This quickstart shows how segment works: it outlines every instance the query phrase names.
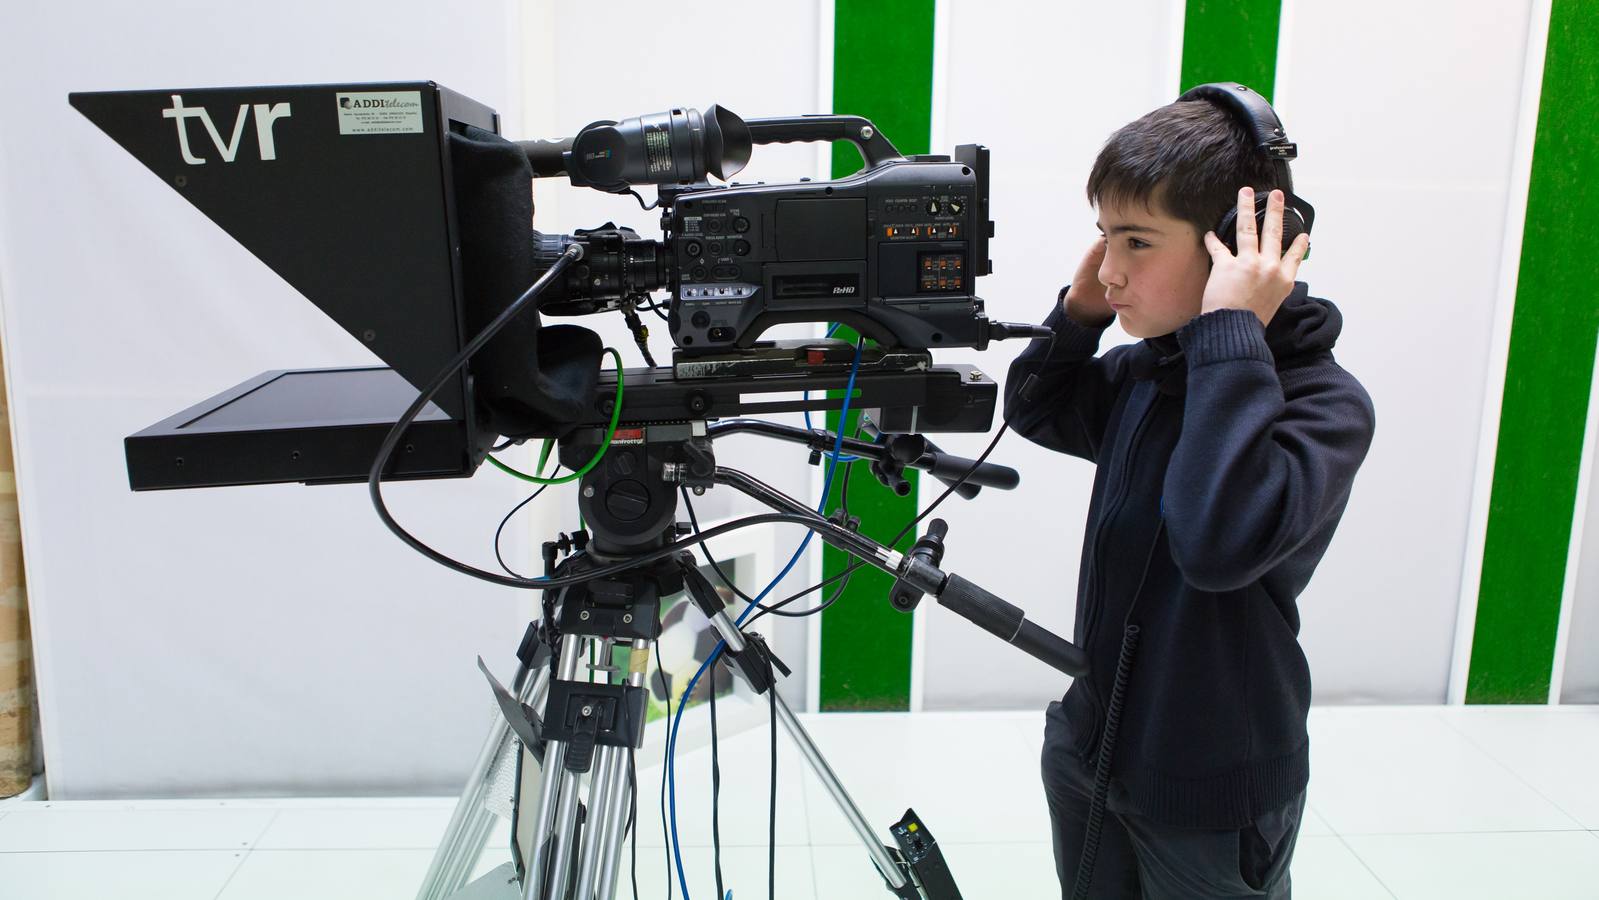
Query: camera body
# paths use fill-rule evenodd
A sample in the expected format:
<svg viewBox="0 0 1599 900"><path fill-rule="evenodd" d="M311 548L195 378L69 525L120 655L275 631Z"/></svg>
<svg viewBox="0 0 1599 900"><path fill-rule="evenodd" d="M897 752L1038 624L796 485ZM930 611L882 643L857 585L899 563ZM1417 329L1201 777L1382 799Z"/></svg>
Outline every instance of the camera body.
<svg viewBox="0 0 1599 900"><path fill-rule="evenodd" d="M683 356L749 348L773 325L795 322L841 322L888 348L985 347L989 336L981 299L974 294L975 278L992 270L986 251L993 224L987 220L987 150L967 144L956 157L920 157L890 161L837 181L687 190L675 196L670 214L663 217L675 280L669 326L674 343Z"/></svg>
<svg viewBox="0 0 1599 900"><path fill-rule="evenodd" d="M519 142L536 177L567 176L572 183L620 194L653 183L660 193L662 242L610 224L570 235L535 234L540 272L548 268L573 243L583 244L583 260L540 299L539 311L557 315L586 314L644 302L651 290L671 290L669 326L678 359L749 351L773 325L797 322L840 322L892 350L930 350L937 347L985 347L990 340L1015 335L985 319L974 281L990 272L989 153L982 145L961 145L953 156L900 154L868 120L851 116L809 116L746 120L715 105L703 113L683 109L616 122L595 122L568 140ZM711 173L724 181L742 169L754 144L838 140L854 142L867 165L858 173L838 180L779 184L712 184Z"/></svg>

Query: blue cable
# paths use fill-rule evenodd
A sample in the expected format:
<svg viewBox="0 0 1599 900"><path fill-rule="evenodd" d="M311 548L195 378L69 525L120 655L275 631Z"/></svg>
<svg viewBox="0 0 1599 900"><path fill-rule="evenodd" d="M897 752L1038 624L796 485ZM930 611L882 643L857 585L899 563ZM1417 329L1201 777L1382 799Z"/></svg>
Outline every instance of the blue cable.
<svg viewBox="0 0 1599 900"><path fill-rule="evenodd" d="M806 430L814 430L809 409L804 409L803 413ZM859 457L846 454L838 457L838 461L848 463L859 461ZM824 339L829 338L840 328L842 323L833 323L825 334ZM809 391L805 391L802 396L806 402L809 398ZM857 347L856 366L858 366L859 358L859 347ZM841 429L843 419L841 414ZM848 407L846 401L845 412Z"/></svg>
<svg viewBox="0 0 1599 900"><path fill-rule="evenodd" d="M675 744L679 724L688 700L701 677L718 658L726 643L719 640L712 652L690 680L684 690L672 722L667 741L667 773L672 851L684 900L689 900L678 837L675 802ZM832 482L841 457L844 423L847 417L860 360L862 342L858 341L840 416L840 426L824 480L824 490L817 512L825 514ZM806 535L786 565L766 588L762 590L735 620L735 625L740 625L756 607L787 575L800 558L814 535L813 531L807 530ZM775 690L775 685L767 689Z"/></svg>

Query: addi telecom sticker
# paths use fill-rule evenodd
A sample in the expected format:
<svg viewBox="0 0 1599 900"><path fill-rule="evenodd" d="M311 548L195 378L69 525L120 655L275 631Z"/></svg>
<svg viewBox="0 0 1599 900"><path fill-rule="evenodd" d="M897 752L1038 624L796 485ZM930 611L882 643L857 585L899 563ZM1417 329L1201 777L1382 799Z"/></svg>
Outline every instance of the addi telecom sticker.
<svg viewBox="0 0 1599 900"><path fill-rule="evenodd" d="M340 135L356 135L418 133L423 132L422 99L419 91L382 92L336 93Z"/></svg>

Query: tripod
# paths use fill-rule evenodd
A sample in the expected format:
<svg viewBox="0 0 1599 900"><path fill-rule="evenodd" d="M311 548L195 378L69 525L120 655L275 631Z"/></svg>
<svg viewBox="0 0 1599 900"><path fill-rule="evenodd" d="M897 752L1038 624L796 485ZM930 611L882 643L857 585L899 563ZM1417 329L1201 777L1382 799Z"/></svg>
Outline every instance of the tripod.
<svg viewBox="0 0 1599 900"><path fill-rule="evenodd" d="M893 896L907 899L956 900L960 897L933 837L911 811L890 829L898 847L883 846L798 719L775 692L774 672L788 672L759 635L741 632L687 552L657 552L685 532L675 519L678 486L701 492L716 484L736 489L815 532L822 540L897 578L891 594L895 607L910 612L926 592L985 629L1072 675L1087 671L1082 651L1025 619L1022 611L960 577L939 572L944 531L941 522L904 555L737 470L715 465L712 438L748 431L817 447L838 445L828 433L746 420L654 426L613 445L602 464L583 477L579 505L594 537L545 545L547 574L572 575L604 567L612 573L545 593L545 618L524 640L511 690L493 685L504 717L492 728L419 895L418 899L612 900L633 790L626 776L628 754L642 744L645 715L645 679L650 651L660 635L660 599L682 591L705 614L723 643L729 664L756 693L770 692L776 716L862 843ZM460 891L482 848L493 819L482 807L491 771L514 733L538 768L536 797L517 795L513 830L514 862ZM889 441L844 441L847 452L875 460L880 478L912 465L943 477L964 463L963 483L1015 484L1014 471L950 458L919 444L920 454L892 453ZM562 461L590 457L591 442L580 438L562 444ZM560 568L553 568L553 546L572 551ZM599 662L582 673L584 653L592 646ZM615 562L636 559L639 564L617 574ZM626 648L626 664L612 663L616 648ZM586 803L579 800L587 776Z"/></svg>

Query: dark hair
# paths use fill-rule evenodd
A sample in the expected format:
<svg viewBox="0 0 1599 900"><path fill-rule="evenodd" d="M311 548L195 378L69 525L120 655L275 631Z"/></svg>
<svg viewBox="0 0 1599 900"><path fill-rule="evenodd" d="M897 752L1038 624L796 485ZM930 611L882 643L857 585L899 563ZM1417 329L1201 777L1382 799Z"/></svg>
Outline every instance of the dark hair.
<svg viewBox="0 0 1599 900"><path fill-rule="evenodd" d="M1237 203L1237 190L1247 184L1260 193L1278 187L1274 168L1252 144L1251 136L1232 114L1208 100L1177 101L1150 112L1113 133L1097 157L1086 185L1089 202L1097 207L1104 202L1127 204L1138 202L1195 225L1200 234L1214 229L1226 211Z"/></svg>

